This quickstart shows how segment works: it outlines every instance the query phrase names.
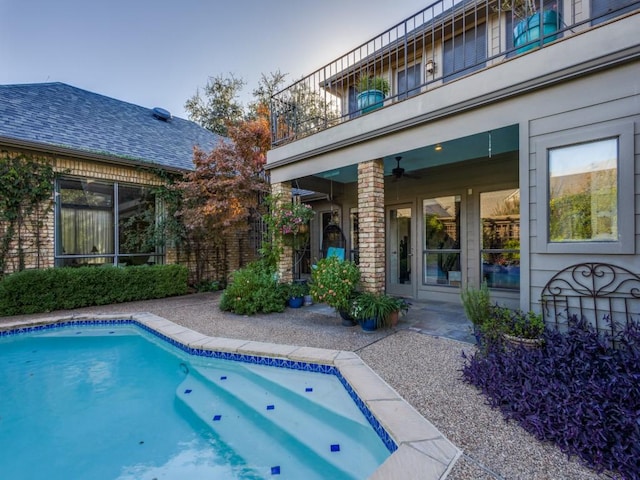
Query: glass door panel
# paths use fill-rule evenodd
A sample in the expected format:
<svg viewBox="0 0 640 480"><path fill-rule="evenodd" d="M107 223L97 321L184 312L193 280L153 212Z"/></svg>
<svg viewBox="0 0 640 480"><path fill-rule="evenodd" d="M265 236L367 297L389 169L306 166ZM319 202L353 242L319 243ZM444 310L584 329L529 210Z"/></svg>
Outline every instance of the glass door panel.
<svg viewBox="0 0 640 480"><path fill-rule="evenodd" d="M411 206L389 207L387 213L388 236L387 249L388 268L387 287L388 292L393 294L413 296L413 255L412 208Z"/></svg>

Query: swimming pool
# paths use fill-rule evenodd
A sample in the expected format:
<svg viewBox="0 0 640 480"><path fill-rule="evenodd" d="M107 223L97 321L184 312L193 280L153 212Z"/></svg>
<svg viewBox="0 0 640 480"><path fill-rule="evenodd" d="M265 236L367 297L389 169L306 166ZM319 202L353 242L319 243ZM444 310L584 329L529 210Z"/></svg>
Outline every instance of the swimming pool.
<svg viewBox="0 0 640 480"><path fill-rule="evenodd" d="M209 337L150 314L139 314L124 320L105 316L99 319L57 318L44 325L0 326L0 352L8 352L7 345L26 342L28 330L42 346L27 346L26 357L1 357L0 362L12 362L11 368L1 367L0 387L11 393L0 397L0 444L9 446L0 459L0 470L10 478L251 478L367 478L413 478L400 472L418 466L419 478L438 478L452 466L460 452L352 353ZM136 361L136 355L129 356L129 348L143 342L143 361ZM48 368L55 374L43 386L35 387ZM155 368L163 373L153 382L145 381ZM25 466L34 476L10 473ZM57 356L72 362L56 366L52 359ZM77 346L80 336L89 348L84 353ZM101 392L98 400L89 400L91 391ZM78 458L71 455L76 444L82 451ZM96 355L102 349L113 364ZM333 399L333 406L325 406L319 399ZM65 385L61 392L53 393L53 385ZM116 394L116 384L127 387ZM324 435L318 423L328 426ZM177 415L168 418L167 408ZM19 428L18 416L26 423ZM288 382L291 372L297 380ZM70 390L78 397L68 398ZM117 426L126 427L116 434Z"/></svg>
<svg viewBox="0 0 640 480"><path fill-rule="evenodd" d="M0 445L6 446L0 468L8 478L43 478L42 465L48 465L46 478L181 478L193 473L200 478L319 478L352 479L368 477L391 453L334 374L317 372L308 364L289 365L295 368L279 368L267 365L267 359L255 358L253 362L189 355L130 324L125 325L73 325L0 338L2 367L0 371L2 426L0 430ZM37 450L38 463L32 462Z"/></svg>

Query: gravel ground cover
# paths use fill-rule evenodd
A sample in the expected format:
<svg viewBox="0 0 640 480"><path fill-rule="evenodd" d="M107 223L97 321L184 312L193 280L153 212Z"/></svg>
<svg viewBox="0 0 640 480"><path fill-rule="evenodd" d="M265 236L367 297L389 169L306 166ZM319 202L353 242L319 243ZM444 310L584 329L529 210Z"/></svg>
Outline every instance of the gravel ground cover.
<svg viewBox="0 0 640 480"><path fill-rule="evenodd" d="M73 314L150 312L207 335L285 344L354 351L375 371L417 410L464 452L448 476L452 480L518 479L527 480L584 480L609 478L604 475L598 475L575 460L571 460L552 444L541 443L514 423L505 423L499 411L490 409L475 388L463 382L461 377L462 349L471 354L474 347L467 343L422 334L401 326L397 329L365 333L358 327L342 327L338 316L318 306L287 310L281 314L243 316L222 312L217 308L220 293L203 293L174 298L127 303L28 316L0 318L0 324L26 318L41 318Z"/></svg>

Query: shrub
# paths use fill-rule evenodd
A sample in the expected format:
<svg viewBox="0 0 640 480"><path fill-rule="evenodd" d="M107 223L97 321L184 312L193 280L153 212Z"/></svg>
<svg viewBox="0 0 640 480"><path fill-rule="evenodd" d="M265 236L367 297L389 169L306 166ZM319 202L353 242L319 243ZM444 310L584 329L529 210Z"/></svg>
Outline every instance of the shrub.
<svg viewBox="0 0 640 480"><path fill-rule="evenodd" d="M310 286L310 291L314 301L321 303L325 303L339 310L349 310L352 298L360 277L360 272L358 266L353 262L346 260L340 260L337 256L332 256L318 261L316 266L312 271L312 282Z"/></svg>
<svg viewBox="0 0 640 480"><path fill-rule="evenodd" d="M547 329L543 334L544 344L540 348L528 350L524 348L511 349L491 348L467 358L462 372L465 380L479 388L488 398L490 406L501 409L506 419L513 419L539 439L553 441L566 454L579 456L585 463L599 472L609 470L627 479L640 479L640 326L634 320L615 334L600 334L586 322L571 318L567 334Z"/></svg>
<svg viewBox="0 0 640 480"><path fill-rule="evenodd" d="M225 311L230 311L238 314L251 315L259 312L263 313L278 312L284 311L288 294L286 285L278 285L274 269L263 260L258 260L235 272L232 277L232 281L224 292L220 302L220 308Z"/></svg>
<svg viewBox="0 0 640 480"><path fill-rule="evenodd" d="M486 281L483 281L480 290L470 286L461 291L460 295L464 310L467 317L472 323L476 329L480 329L490 316L490 309L491 305L490 300L490 292Z"/></svg>
<svg viewBox="0 0 640 480"><path fill-rule="evenodd" d="M8 315L29 314L98 305L187 294L187 268L179 265L156 265L154 266L134 266L122 268L110 267L85 267L73 268L69 267L38 270L27 270L7 276L0 283L0 315L4 316Z"/></svg>

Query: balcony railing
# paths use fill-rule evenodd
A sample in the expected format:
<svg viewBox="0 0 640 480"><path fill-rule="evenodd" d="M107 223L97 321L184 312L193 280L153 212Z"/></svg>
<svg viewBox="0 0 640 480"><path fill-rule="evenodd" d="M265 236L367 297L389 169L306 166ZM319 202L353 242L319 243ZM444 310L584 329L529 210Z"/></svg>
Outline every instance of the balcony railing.
<svg viewBox="0 0 640 480"><path fill-rule="evenodd" d="M271 104L272 145L276 147L307 136L429 90L434 87L485 68L535 48L542 48L555 40L578 32L622 14L640 8L640 0L438 0L419 12L274 95ZM375 79L369 81L369 91L365 94L367 76ZM370 90L384 90L388 85L388 91L380 93Z"/></svg>

